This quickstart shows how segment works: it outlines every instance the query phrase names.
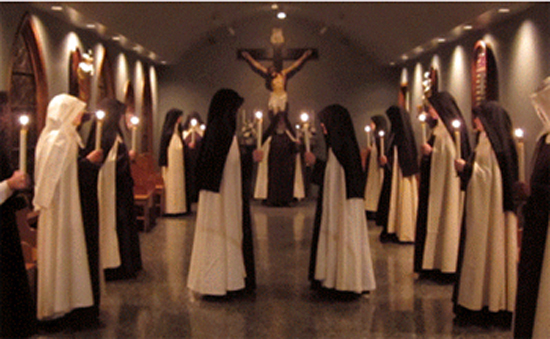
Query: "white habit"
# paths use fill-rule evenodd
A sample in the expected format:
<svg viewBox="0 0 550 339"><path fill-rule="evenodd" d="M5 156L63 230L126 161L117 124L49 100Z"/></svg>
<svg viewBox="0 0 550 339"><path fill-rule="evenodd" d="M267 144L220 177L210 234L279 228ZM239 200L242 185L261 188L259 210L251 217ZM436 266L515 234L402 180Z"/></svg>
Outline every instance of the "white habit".
<svg viewBox="0 0 550 339"><path fill-rule="evenodd" d="M184 147L182 140L178 134L178 126L176 125L167 150L167 166L162 166L162 171L165 188L165 213L170 214L179 214L187 212L186 191L184 159Z"/></svg>
<svg viewBox="0 0 550 339"><path fill-rule="evenodd" d="M503 210L503 201L502 178L497 159L487 135L483 131L480 135L471 177L466 194L465 211L466 234L462 269L460 279L458 299L458 304L472 311L478 311L487 306L490 312L507 311L513 312L516 298L518 250L517 246L517 219L515 213Z"/></svg>
<svg viewBox="0 0 550 339"><path fill-rule="evenodd" d="M62 94L53 98L48 107L46 125L39 138L36 149L35 186L34 206L39 212L37 235L37 269L38 273L37 292L37 319L42 320L56 319L77 308L88 307L94 305L81 209L78 176L78 148L84 146L72 122L78 114L84 110L85 103L71 96Z"/></svg>
<svg viewBox="0 0 550 339"><path fill-rule="evenodd" d="M377 147L374 143L369 156L368 173L367 180L365 190L365 211L376 212L377 210L380 196L383 184L384 176L384 168L378 165L378 160L379 156Z"/></svg>
<svg viewBox="0 0 550 339"><path fill-rule="evenodd" d="M242 202L241 171L240 156L237 139L234 137L225 165L221 183L219 193L203 190L199 191L199 197L195 232L188 276L188 288L203 295L224 295L229 291L236 291L244 288L246 275L242 247L243 236L242 221Z"/></svg>
<svg viewBox="0 0 550 339"><path fill-rule="evenodd" d="M358 293L374 290L376 287L369 242L368 231L363 199L359 198L346 199L346 184L344 170L331 150L329 152L323 187L323 204L315 270L315 279L321 282L322 286L327 288Z"/></svg>

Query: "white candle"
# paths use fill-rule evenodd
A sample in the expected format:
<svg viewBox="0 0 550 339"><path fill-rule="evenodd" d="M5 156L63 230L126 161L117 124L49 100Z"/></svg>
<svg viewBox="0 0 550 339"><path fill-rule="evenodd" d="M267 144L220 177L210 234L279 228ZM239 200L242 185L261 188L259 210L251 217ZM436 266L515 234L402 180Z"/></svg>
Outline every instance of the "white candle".
<svg viewBox="0 0 550 339"><path fill-rule="evenodd" d="M95 150L99 150L101 147L101 140L102 128L103 120L105 116L105 112L100 110L96 112L96 121L97 119L96 126L96 135L95 146Z"/></svg>
<svg viewBox="0 0 550 339"><path fill-rule="evenodd" d="M385 155L384 138L385 133L383 130L379 132L380 142L380 156Z"/></svg>
<svg viewBox="0 0 550 339"><path fill-rule="evenodd" d="M303 126L304 128L304 140L305 144L306 152L311 152L310 144L309 131L309 125L308 121L309 119L309 115L306 113L302 113L300 117L304 124Z"/></svg>
<svg viewBox="0 0 550 339"><path fill-rule="evenodd" d="M257 119L257 148L258 150L261 149L262 143L262 128L263 114L261 111L257 111L255 114Z"/></svg>
<svg viewBox="0 0 550 339"><path fill-rule="evenodd" d="M192 119L190 122L191 126L191 142L194 146L196 139L194 138L196 138L195 134L196 130L197 123L198 123L196 119Z"/></svg>
<svg viewBox="0 0 550 339"><path fill-rule="evenodd" d="M20 134L19 161L19 170L24 173L28 172L27 171L27 138L28 130L27 125L29 121L29 117L26 115L22 115L19 119L21 126Z"/></svg>
<svg viewBox="0 0 550 339"><path fill-rule="evenodd" d="M518 161L519 181L524 183L525 179L525 165L524 156L525 158L524 149L524 131L519 128L515 130L515 135L517 138Z"/></svg>
<svg viewBox="0 0 550 339"><path fill-rule="evenodd" d="M130 121L132 125L132 137L131 144L132 142L131 148L132 150L137 151L137 130L139 122L139 118L137 116L133 116L130 120Z"/></svg>
<svg viewBox="0 0 550 339"><path fill-rule="evenodd" d="M426 144L427 140L426 131L426 120L427 118L425 113L423 113L419 115L420 125L421 123L422 140L422 144Z"/></svg>
<svg viewBox="0 0 550 339"><path fill-rule="evenodd" d="M367 136L367 147L370 148L371 146L371 128L368 124L365 128L365 129Z"/></svg>
<svg viewBox="0 0 550 339"><path fill-rule="evenodd" d="M458 120L453 120L452 125L455 129L455 137L456 155L456 159L461 159L461 145L460 130L461 122Z"/></svg>

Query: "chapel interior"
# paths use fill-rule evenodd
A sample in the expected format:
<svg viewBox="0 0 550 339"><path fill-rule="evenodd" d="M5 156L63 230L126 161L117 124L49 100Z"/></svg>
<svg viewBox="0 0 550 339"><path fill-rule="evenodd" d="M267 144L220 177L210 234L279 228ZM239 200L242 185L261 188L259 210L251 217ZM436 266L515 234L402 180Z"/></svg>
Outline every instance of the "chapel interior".
<svg viewBox="0 0 550 339"><path fill-rule="evenodd" d="M101 327L36 334L36 338L76 337L91 338L155 338L159 337L236 338L307 338L311 337L384 338L432 337L509 338L512 331L492 326L461 326L453 321L451 282L422 280L412 271L414 245L380 243L378 227L369 220L369 237L378 289L357 299L347 300L315 295L310 290L307 274L316 201L316 185L308 185L307 197L289 207L267 207L253 200L251 206L256 263L257 289L253 296L219 299L200 298L187 289L186 282L194 230L195 214L168 218L162 214L162 185L156 160L165 113L174 107L183 110L185 116L196 110L206 122L209 101L219 88L234 88L245 100L238 114L238 135L258 111L266 111L269 92L263 79L253 72L239 54L239 50L262 50L265 66L272 64L273 48L270 39L275 28L284 35L284 49L315 50L314 56L287 83L290 123L300 125L300 114L307 113L316 125L315 114L327 105L338 103L350 110L360 148L368 143L365 128L372 116L383 113L392 105L401 105L409 111L417 140L421 137L420 115L427 82L436 89L451 92L471 128L471 109L483 97L498 101L509 113L515 128L524 129L525 172L530 174L532 157L541 125L529 98L550 74L550 4L545 2L71 2L0 2L0 91L7 92L10 115L1 118L9 131L13 165L18 167L20 115L28 115L27 170L32 177L34 150L40 132L44 126L48 102L59 93L69 93L85 100L91 113L102 98L114 98L128 105L128 127L131 117L138 117L133 132L138 156L133 168L135 202L139 215L143 270L136 279L108 283L101 304ZM17 213L31 287L35 282L36 215L30 207ZM315 155L323 155L322 135L318 131L312 140ZM296 58L283 61L287 66Z"/></svg>

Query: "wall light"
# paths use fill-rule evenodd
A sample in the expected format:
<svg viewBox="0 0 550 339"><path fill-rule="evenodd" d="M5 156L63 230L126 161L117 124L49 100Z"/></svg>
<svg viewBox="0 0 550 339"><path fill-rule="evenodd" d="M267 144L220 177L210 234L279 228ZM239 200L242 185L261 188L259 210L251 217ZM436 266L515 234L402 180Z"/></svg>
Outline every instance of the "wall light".
<svg viewBox="0 0 550 339"><path fill-rule="evenodd" d="M500 8L499 10L498 8L498 13L509 13L510 11L510 9L508 8Z"/></svg>
<svg viewBox="0 0 550 339"><path fill-rule="evenodd" d="M283 19L287 18L286 17L286 13L284 12L280 12L277 14L277 18L282 20Z"/></svg>
<svg viewBox="0 0 550 339"><path fill-rule="evenodd" d="M471 25L464 25L463 28L465 30L470 30L474 27Z"/></svg>
<svg viewBox="0 0 550 339"><path fill-rule="evenodd" d="M63 7L59 5L53 5L52 7L51 5L51 10L54 11L63 11Z"/></svg>

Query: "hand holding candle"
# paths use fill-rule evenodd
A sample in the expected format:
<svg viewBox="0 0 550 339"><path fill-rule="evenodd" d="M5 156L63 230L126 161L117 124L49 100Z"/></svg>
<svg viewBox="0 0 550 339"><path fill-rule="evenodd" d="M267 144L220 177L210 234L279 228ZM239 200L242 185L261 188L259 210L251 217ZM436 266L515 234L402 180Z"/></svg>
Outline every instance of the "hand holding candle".
<svg viewBox="0 0 550 339"><path fill-rule="evenodd" d="M139 122L139 118L137 116L133 116L130 120L130 121L132 125L132 138L131 143L132 141L131 150L136 151L137 151L137 130Z"/></svg>
<svg viewBox="0 0 550 339"><path fill-rule="evenodd" d="M308 124L309 119L309 115L306 113L302 113L301 116L301 120L303 121L304 125L303 124L304 132L304 140L305 144L306 152L311 152L310 144L309 131L309 122Z"/></svg>
<svg viewBox="0 0 550 339"><path fill-rule="evenodd" d="M20 134L19 165L19 170L24 173L28 172L27 171L27 138L29 118L27 115L22 115L19 119L21 126Z"/></svg>
<svg viewBox="0 0 550 339"><path fill-rule="evenodd" d="M519 181L524 183L525 179L525 165L524 156L525 158L524 149L524 132L521 128L516 128L514 132L517 139L518 161Z"/></svg>
<svg viewBox="0 0 550 339"><path fill-rule="evenodd" d="M420 123L421 127L422 137L422 144L426 144L427 143L426 128L426 121L427 117L426 113L421 113L419 116Z"/></svg>
<svg viewBox="0 0 550 339"><path fill-rule="evenodd" d="M255 114L257 121L257 149L261 149L262 143L262 130L263 114L261 111L257 111Z"/></svg>
<svg viewBox="0 0 550 339"><path fill-rule="evenodd" d="M455 130L455 137L456 155L456 159L461 159L461 145L460 130L461 122L458 120L453 120L452 125Z"/></svg>
<svg viewBox="0 0 550 339"><path fill-rule="evenodd" d="M97 118L96 129L95 150L97 150L101 149L101 140L102 130L103 120L105 117L105 112L101 110L100 110L96 112L96 120Z"/></svg>
<svg viewBox="0 0 550 339"><path fill-rule="evenodd" d="M380 132L379 130L380 144L380 156L386 155L385 154L384 139L385 133L382 129Z"/></svg>
<svg viewBox="0 0 550 339"><path fill-rule="evenodd" d="M371 146L371 128L368 124L365 128L365 129L367 136L367 147L370 148Z"/></svg>

